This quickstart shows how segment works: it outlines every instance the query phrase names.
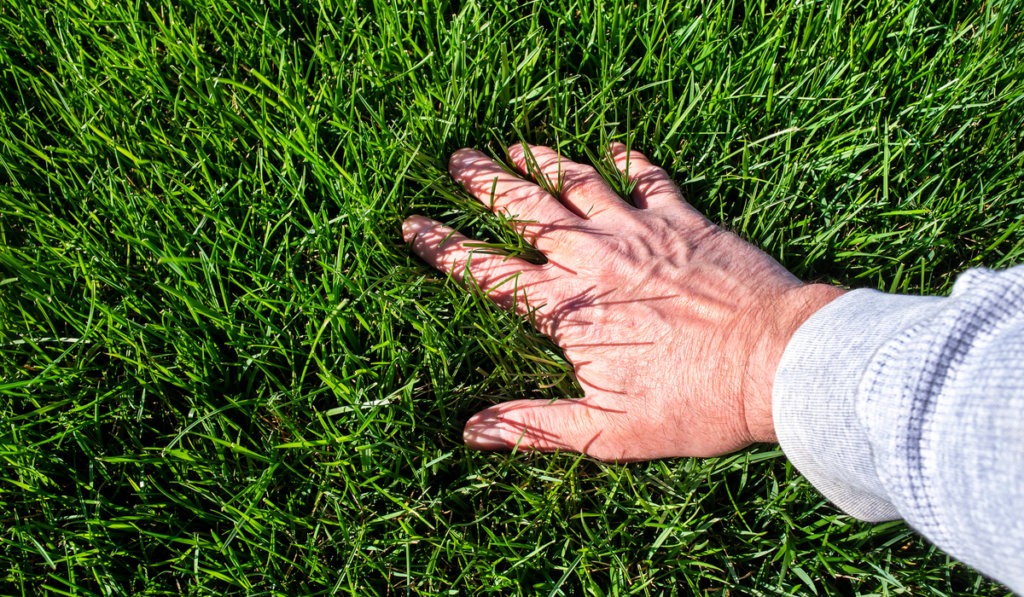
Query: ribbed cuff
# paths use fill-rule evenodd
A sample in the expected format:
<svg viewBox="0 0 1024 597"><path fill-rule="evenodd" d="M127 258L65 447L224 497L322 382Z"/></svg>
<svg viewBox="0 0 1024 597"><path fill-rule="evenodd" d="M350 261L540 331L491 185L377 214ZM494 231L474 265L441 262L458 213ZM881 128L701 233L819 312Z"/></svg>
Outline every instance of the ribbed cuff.
<svg viewBox="0 0 1024 597"><path fill-rule="evenodd" d="M773 385L773 421L781 447L795 467L826 497L847 513L860 519L873 522L900 518L877 475L871 445L856 416L855 409L858 388L873 356L890 339L935 312L942 298L884 294L873 290L856 290L842 295L812 315L791 338L778 367Z"/></svg>

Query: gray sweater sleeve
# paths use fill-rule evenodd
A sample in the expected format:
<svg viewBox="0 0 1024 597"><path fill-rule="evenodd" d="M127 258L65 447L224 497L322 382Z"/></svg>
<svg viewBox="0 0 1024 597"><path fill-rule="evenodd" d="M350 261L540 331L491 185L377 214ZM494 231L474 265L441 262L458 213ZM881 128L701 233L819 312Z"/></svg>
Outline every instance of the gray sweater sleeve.
<svg viewBox="0 0 1024 597"><path fill-rule="evenodd" d="M960 275L949 298L899 296L868 290L848 292L814 314L790 340L776 374L773 392L773 418L781 446L794 465L828 498L849 514L870 522L901 518L945 552L1024 594L1024 265L1000 272L978 269Z"/></svg>

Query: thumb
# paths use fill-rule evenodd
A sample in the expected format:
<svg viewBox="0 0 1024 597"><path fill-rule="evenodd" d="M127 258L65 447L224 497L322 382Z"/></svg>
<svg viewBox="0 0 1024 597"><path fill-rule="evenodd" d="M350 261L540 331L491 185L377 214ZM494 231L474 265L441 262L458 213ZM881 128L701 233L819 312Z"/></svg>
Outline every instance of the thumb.
<svg viewBox="0 0 1024 597"><path fill-rule="evenodd" d="M463 437L466 444L478 450L523 450L580 452L602 460L625 460L621 442L615 442L610 435L616 431L615 417L626 412L598 405L585 398L556 400L516 400L495 405L472 416L465 426Z"/></svg>

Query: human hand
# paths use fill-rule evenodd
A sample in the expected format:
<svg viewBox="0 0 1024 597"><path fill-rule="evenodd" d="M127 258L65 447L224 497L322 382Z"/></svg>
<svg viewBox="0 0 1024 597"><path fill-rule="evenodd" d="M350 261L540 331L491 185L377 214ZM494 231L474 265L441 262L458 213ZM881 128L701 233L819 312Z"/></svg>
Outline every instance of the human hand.
<svg viewBox="0 0 1024 597"><path fill-rule="evenodd" d="M603 460L626 461L681 456L711 456L735 451L754 442L776 442L771 410L771 391L775 371L789 338L809 315L843 292L834 286L803 284L766 254L707 220L686 202L666 173L620 143L611 145L611 158L635 184L630 205L618 196L592 167L566 160L547 147L513 146L508 158L523 175L543 177L559 197L511 173L477 150L461 149L449 161L452 176L492 210L510 217L519 232L548 258L546 265L472 249L473 241L437 221L414 215L403 223L403 237L426 262L461 281L478 284L496 303L531 317L538 329L560 345L586 395L579 399L509 401L486 409L470 418L463 433L466 444L479 449L575 450Z"/></svg>

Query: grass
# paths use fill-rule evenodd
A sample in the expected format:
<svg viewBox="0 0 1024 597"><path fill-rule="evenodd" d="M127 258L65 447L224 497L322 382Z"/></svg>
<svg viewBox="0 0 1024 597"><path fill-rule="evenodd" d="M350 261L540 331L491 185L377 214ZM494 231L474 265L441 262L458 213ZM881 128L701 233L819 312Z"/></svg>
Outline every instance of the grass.
<svg viewBox="0 0 1024 597"><path fill-rule="evenodd" d="M445 177L446 156L463 145L492 152L520 139L556 146L573 158L599 160L608 140L626 140L670 171L696 206L769 252L803 278L909 293L944 293L966 266L1003 267L1024 261L1024 26L1017 1L881 1L588 3L569 0L525 3L241 0L89 2L27 0L0 6L0 585L4 594L666 594L1006 594L1006 590L943 556L902 524L863 525L831 507L768 445L725 458L611 466L570 455L482 455L461 447L461 423L475 410L504 398L573 396L573 380L557 350L527 326L432 272L401 244L399 222L410 213L426 213L515 251L519 241Z"/></svg>

